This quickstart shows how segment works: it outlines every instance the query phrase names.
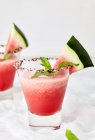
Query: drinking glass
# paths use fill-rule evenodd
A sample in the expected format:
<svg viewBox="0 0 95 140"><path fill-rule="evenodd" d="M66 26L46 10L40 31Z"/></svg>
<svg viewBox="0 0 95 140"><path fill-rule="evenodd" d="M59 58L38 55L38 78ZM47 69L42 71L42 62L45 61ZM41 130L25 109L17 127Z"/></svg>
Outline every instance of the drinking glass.
<svg viewBox="0 0 95 140"><path fill-rule="evenodd" d="M26 102L27 103L29 120L29 125L33 127L39 127L37 128L44 127L49 127L54 129L58 129L60 126L62 122L61 114L62 110L62 105L66 89L69 76L69 72L68 68L63 68L54 76L41 76L34 78L32 77L35 72L38 71L42 71L43 69L43 67L39 64L41 63L40 58L34 58L30 59L26 59L20 60L16 62L15 67L17 68L17 72L19 76L22 88ZM54 58L48 58L50 62L52 65L53 66L56 61L56 59Z"/></svg>
<svg viewBox="0 0 95 140"><path fill-rule="evenodd" d="M7 99L12 99L13 95L12 96L13 92L13 84L16 71L16 68L13 66L17 60L17 53L14 53L13 57L12 55L12 58L5 60L3 60L5 50L6 46L4 45L0 45L0 100Z"/></svg>

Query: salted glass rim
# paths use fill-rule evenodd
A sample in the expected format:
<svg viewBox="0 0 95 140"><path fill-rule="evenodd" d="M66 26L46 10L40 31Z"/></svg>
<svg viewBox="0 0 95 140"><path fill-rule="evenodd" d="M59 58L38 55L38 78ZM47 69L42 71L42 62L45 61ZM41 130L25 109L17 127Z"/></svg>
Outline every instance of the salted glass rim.
<svg viewBox="0 0 95 140"><path fill-rule="evenodd" d="M14 67L15 65L16 69L27 70L31 71L34 70L41 70L43 68L37 68L39 69L35 68L31 68L21 67L24 62L29 63L31 62L36 63L38 61L40 61L40 57L31 57L30 59L26 58L20 59L16 61ZM46 57L48 60L57 60L57 58L55 57L48 57L50 58ZM41 57L42 57L42 56L41 55Z"/></svg>
<svg viewBox="0 0 95 140"><path fill-rule="evenodd" d="M35 63L36 62L39 60L40 62L40 57L35 58L37 57L34 58L34 57L30 59L24 59L26 58L18 60L14 63L16 64L14 66L17 70L19 75L19 71L21 73L25 71L27 71L34 72L35 70L35 72L41 70L45 70L42 68L34 68L36 67L31 68L27 68L27 65L26 67L22 67L23 62L30 63L31 61ZM54 79L59 78L65 77L64 78L69 76L69 67L65 67L61 69L65 70L64 71L64 74L62 74L58 77L52 76L48 76L47 75L48 79L56 78ZM59 58L53 57L48 57L50 58L47 57L48 60L56 60ZM39 80L44 79L46 78L42 77L39 77L41 78L37 77L35 78L30 78L32 79L28 78L29 79L31 79L29 80L34 79L34 80L37 79L41 79Z"/></svg>

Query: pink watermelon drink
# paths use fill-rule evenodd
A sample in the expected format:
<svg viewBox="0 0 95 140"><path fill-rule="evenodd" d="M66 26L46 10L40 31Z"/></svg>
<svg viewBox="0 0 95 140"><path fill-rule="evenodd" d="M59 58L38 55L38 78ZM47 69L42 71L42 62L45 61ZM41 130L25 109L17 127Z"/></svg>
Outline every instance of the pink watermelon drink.
<svg viewBox="0 0 95 140"><path fill-rule="evenodd" d="M41 58L41 61L38 57L38 59L34 59L26 60L28 59L21 60L20 65L17 64L19 77L20 77L21 84L24 95L27 105L29 113L29 125L36 126L43 126L48 127L50 126L55 127L60 126L61 122L61 115L59 115L61 111L64 98L66 90L69 74L69 69L67 68L63 68L57 71L58 70L53 69L51 65L47 59ZM56 61L56 59L49 59L53 66ZM43 69L44 63L45 65L44 60L47 61L46 64L47 65L45 69ZM57 118L58 116L58 119L56 121L55 119ZM42 63L41 65L42 61L43 59L43 65ZM49 116L49 120L48 118ZM57 114L57 117L56 116Z"/></svg>
<svg viewBox="0 0 95 140"><path fill-rule="evenodd" d="M12 57L11 59L6 60L0 59L0 91L4 91L12 87L13 85L13 83L15 75L16 70L14 66L13 66L16 60L16 57ZM3 56L0 57L1 59L2 57Z"/></svg>
<svg viewBox="0 0 95 140"><path fill-rule="evenodd" d="M62 104L64 97L67 85L68 77L68 70L63 70L65 71L61 74L57 76L53 77L47 77L45 76L31 79L32 73L29 72L25 72L21 77L21 83L24 94L28 107L28 108L31 113L44 116L51 115L61 110L62 106Z"/></svg>
<svg viewBox="0 0 95 140"><path fill-rule="evenodd" d="M22 49L27 47L28 45L27 39L25 37L21 30L14 24L13 23L12 28L8 41L6 46L2 45L0 45L0 91L1 91L0 93L4 93L2 92L8 90L9 92L6 92L7 95L11 93L8 93L11 92L7 89L11 89L11 88L13 85L16 69L14 66L15 63L17 59L19 53L16 52L18 52ZM3 94L5 95L5 93ZM1 95L0 98L2 95L0 94ZM7 97L3 97L5 98Z"/></svg>

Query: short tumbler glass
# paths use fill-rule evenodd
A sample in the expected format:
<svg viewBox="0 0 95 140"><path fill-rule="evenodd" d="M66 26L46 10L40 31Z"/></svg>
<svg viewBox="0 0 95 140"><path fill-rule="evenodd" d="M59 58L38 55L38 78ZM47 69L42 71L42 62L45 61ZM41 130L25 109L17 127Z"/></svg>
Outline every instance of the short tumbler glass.
<svg viewBox="0 0 95 140"><path fill-rule="evenodd" d="M37 71L41 70L44 68L39 64L41 63L39 58L33 58L31 59L25 59L17 61L15 65L17 69L18 74L20 79L21 85L24 95L28 108L29 121L29 125L33 127L46 127L56 129L60 128L60 127L62 120L61 116L62 110L62 105L66 89L69 76L69 72L68 68L64 68L59 71L59 73L54 76L48 77L50 76L42 76L34 78L32 78L33 74ZM48 58L51 64L52 64L53 66L56 61L56 59L52 58Z"/></svg>
<svg viewBox="0 0 95 140"><path fill-rule="evenodd" d="M17 53L12 56L12 58L5 60L3 60L6 46L4 45L0 45L0 100L8 99L12 99L13 97L12 93L13 91L13 84L16 71L16 67L15 69L14 65L17 60Z"/></svg>

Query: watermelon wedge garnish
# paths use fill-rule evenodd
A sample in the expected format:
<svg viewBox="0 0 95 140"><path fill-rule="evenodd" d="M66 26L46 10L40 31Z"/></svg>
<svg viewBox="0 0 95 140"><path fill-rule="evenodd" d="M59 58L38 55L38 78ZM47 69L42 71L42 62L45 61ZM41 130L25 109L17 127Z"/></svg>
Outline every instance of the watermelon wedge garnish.
<svg viewBox="0 0 95 140"><path fill-rule="evenodd" d="M28 46L28 42L24 34L18 27L16 27L18 26L13 23L11 32L8 40L5 52L5 54L15 52L27 47Z"/></svg>
<svg viewBox="0 0 95 140"><path fill-rule="evenodd" d="M60 56L57 61L54 67L55 68L57 68L61 62L62 63L64 61L69 61L76 64L80 64L78 66L74 66L70 67L70 73L72 73L88 67L92 67L94 66L92 61L88 53L80 43L74 36L71 36L71 37L67 43L66 44L64 48L63 55Z"/></svg>

